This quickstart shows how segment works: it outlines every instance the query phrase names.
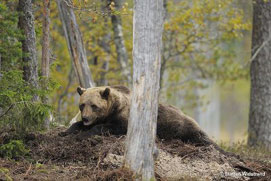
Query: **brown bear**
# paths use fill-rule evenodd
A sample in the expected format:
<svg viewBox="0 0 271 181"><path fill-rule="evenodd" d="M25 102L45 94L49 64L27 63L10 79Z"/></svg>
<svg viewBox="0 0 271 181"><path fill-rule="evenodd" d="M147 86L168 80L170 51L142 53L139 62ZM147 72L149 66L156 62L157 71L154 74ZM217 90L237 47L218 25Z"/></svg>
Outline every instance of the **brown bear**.
<svg viewBox="0 0 271 181"><path fill-rule="evenodd" d="M126 134L127 130L130 106L131 91L127 87L121 86L105 86L103 87L97 87L85 89L78 87L77 90L80 96L79 108L81 112L82 120L73 124L68 130L59 134L62 136L80 131L84 131L85 136L102 134L107 132L111 134L118 134L122 135ZM168 140L171 139L179 139L186 142L203 145L208 145L212 144L216 147L218 147L207 135L204 131L201 130L196 121L181 112L180 110L173 106L164 104L159 104L158 110L157 129L157 134L159 138Z"/></svg>

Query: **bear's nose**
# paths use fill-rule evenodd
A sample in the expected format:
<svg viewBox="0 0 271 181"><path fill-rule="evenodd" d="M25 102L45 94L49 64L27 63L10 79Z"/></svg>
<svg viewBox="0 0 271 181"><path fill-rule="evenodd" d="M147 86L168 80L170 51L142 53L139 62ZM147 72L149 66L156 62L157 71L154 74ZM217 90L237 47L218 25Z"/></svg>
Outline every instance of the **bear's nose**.
<svg viewBox="0 0 271 181"><path fill-rule="evenodd" d="M83 122L87 122L89 120L87 118L83 117L82 120Z"/></svg>

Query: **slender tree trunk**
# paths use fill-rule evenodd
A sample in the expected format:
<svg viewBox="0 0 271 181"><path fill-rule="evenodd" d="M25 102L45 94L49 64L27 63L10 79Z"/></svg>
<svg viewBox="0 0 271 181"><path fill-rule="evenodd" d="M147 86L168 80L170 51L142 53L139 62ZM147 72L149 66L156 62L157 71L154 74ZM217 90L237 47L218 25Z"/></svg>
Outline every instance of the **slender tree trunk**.
<svg viewBox="0 0 271 181"><path fill-rule="evenodd" d="M166 69L166 65L167 61L165 54L164 47L162 49L163 54L162 52L162 56L161 67L160 76L159 83L160 87L160 91L163 87L163 79L164 81L163 77Z"/></svg>
<svg viewBox="0 0 271 181"><path fill-rule="evenodd" d="M41 74L43 77L44 78L43 89L48 89L48 84L50 69L50 55L49 51L50 39L50 0L43 0L43 28L42 47L42 53L41 70ZM50 116L46 118L44 122L44 125L46 129L49 129L50 123L52 121L53 117L50 111L49 115ZM48 103L48 97L43 97L42 100L44 104Z"/></svg>
<svg viewBox="0 0 271 181"><path fill-rule="evenodd" d="M24 80L30 84L33 88L38 88L38 65L36 47L36 36L34 22L34 18L32 10L32 1L30 0L19 0L18 9L19 12L21 13L19 17L19 24L18 22L19 28L23 31L24 35L24 39L22 41L22 49L24 54L22 59L23 59L24 66L23 64L23 70ZM38 96L34 95L33 100L33 101L37 101L38 100Z"/></svg>
<svg viewBox="0 0 271 181"><path fill-rule="evenodd" d="M131 101L131 106L126 144L125 159L125 166L129 168L133 171L143 180L147 180L154 179L154 163L155 155L157 152L155 144L156 130L158 110L158 101L161 55L162 42L163 20L163 0L134 0L133 37L133 61L134 59L133 68L133 93Z"/></svg>
<svg viewBox="0 0 271 181"><path fill-rule="evenodd" d="M70 86L71 87L73 80L74 75L73 71L73 67L72 66L69 72L68 78L68 82L67 86L66 86L64 91L59 97L58 102L57 111L60 116L61 113L62 101L65 96L67 96Z"/></svg>
<svg viewBox="0 0 271 181"><path fill-rule="evenodd" d="M108 85L108 80L106 79L106 75L109 69L110 54L111 52L110 44L111 36L110 32L107 32L103 37L100 43L100 45L107 54L107 55L103 61L102 70L103 68L103 70L100 75L100 79L98 83L99 86L104 86ZM109 5L107 0L103 0L103 4L102 5L101 10L105 15L109 12L109 8L108 5ZM108 25L108 17L106 16L104 16L103 19L105 23L105 27L109 26Z"/></svg>
<svg viewBox="0 0 271 181"><path fill-rule="evenodd" d="M49 52L50 36L50 15L50 0L43 0L43 29L42 46L42 61L41 72L42 76L43 76L48 79L50 71L49 72L50 64L50 56Z"/></svg>
<svg viewBox="0 0 271 181"><path fill-rule="evenodd" d="M122 28L122 24L120 15L114 14L111 15L111 20L113 27L114 38L114 42L116 47L117 55L117 60L119 63L120 64L122 73L125 77L128 82L128 86L129 85L132 83L130 69L128 60L128 56L126 48L124 42L123 32ZM114 2L116 10L121 10L122 4L122 0L111 0L111 2Z"/></svg>
<svg viewBox="0 0 271 181"><path fill-rule="evenodd" d="M98 84L100 85L98 86L104 86L108 85L108 80L106 79L106 75L108 71L109 67L109 64L110 56L109 56L111 51L110 50L110 46L109 44L111 37L109 33L107 33L107 35L106 33L101 41L101 45L100 45L104 50L107 54L107 55L103 61L102 70L103 68L103 70L100 75L100 80Z"/></svg>
<svg viewBox="0 0 271 181"><path fill-rule="evenodd" d="M76 19L76 17L71 6L70 8L71 2L71 0L57 0L58 7L60 16L62 23L64 32L68 46L70 54L71 57L73 61L73 65L81 87L87 88L95 86L94 85L94 84L89 67L87 60L86 52L84 46L80 30L79 29Z"/></svg>
<svg viewBox="0 0 271 181"><path fill-rule="evenodd" d="M271 37L271 1L256 0L253 4L253 23L252 46L252 50L256 50L251 54L258 53L252 62L250 67L251 83L250 109L249 118L249 126L248 130L249 134L248 139L248 144L252 146L260 144L267 148L271 149L271 47L271 42L269 41ZM261 48L261 51L257 51L258 48ZM260 46L264 44L266 42L265 46Z"/></svg>
<svg viewBox="0 0 271 181"><path fill-rule="evenodd" d="M1 75L2 77L1 70L1 53L0 56L0 81L1 79Z"/></svg>
<svg viewBox="0 0 271 181"><path fill-rule="evenodd" d="M2 77L1 70L1 53L0 55L0 82ZM0 115L2 115L2 108L0 106Z"/></svg>
<svg viewBox="0 0 271 181"><path fill-rule="evenodd" d="M160 89L160 91L163 87L163 78L166 68L167 60L166 51L165 44L166 42L163 43L162 52L161 66L160 77L159 81ZM163 0L163 6L164 18L163 16L164 22L165 22L168 16L167 4L167 0ZM164 33L166 33L165 31Z"/></svg>

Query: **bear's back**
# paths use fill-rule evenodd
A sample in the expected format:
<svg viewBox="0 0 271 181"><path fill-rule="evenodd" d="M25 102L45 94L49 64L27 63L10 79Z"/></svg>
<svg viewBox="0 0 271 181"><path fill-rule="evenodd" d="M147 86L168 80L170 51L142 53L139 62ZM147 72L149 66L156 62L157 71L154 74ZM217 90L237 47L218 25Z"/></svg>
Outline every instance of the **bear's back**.
<svg viewBox="0 0 271 181"><path fill-rule="evenodd" d="M126 87L121 85L112 85L114 86L110 86L110 88L114 89L120 92L120 93L129 94L130 94L131 90L130 92L129 88Z"/></svg>

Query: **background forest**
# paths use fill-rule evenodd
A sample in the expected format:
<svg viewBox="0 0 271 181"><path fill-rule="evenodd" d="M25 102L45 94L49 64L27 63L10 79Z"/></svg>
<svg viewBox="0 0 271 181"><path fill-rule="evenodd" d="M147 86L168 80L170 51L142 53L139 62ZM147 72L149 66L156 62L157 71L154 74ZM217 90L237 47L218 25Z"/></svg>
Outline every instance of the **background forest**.
<svg viewBox="0 0 271 181"><path fill-rule="evenodd" d="M266 0L128 0L0 0L0 180L133 180L137 178L153 180L271 180L270 142L271 138L271 110L271 70L271 41L271 1ZM124 85L134 91L131 95L124 87L101 88L88 90L87 98L80 99L81 118L79 110L79 96L88 88L109 85ZM191 119L172 107L164 104L158 105L158 96L160 102L176 106L199 123L200 127ZM93 101L89 95L98 95L98 101ZM153 119L158 116L158 123ZM96 102L105 104L101 106Z"/></svg>
<svg viewBox="0 0 271 181"><path fill-rule="evenodd" d="M249 101L249 85L248 76L250 60L251 38L252 2L244 0L234 0L170 1L164 0L165 11L161 76L160 101L175 105L180 108L186 113L197 120L203 129L216 140L229 141L246 140L247 128ZM78 96L75 90L79 83L73 68L56 1L51 1L50 8L50 44L49 48L50 66L50 76L49 81L45 81L41 71L42 47L42 33L44 13L42 1L33 1L35 24L37 57L39 70L39 88L35 89L26 82L23 77L21 57L27 56L21 50L21 40L25 39L17 26L18 22L17 0L1 1L0 8L0 14L1 24L0 28L1 82L0 89L1 125L12 124L25 130L38 126L37 122L42 123L45 118L52 114L56 123L68 124L78 111ZM71 3L66 1L67 5L73 7L86 51L87 58L91 73L96 86L105 85L125 85L131 87L132 71L132 39L133 1L126 1L122 4L118 1L75 0ZM48 96L48 102L31 102L36 97L32 95L37 95L42 98ZM122 56L118 45L121 40L125 47ZM122 32L117 37L117 26L121 26ZM47 89L41 86L48 83ZM123 66L121 62L128 62Z"/></svg>

